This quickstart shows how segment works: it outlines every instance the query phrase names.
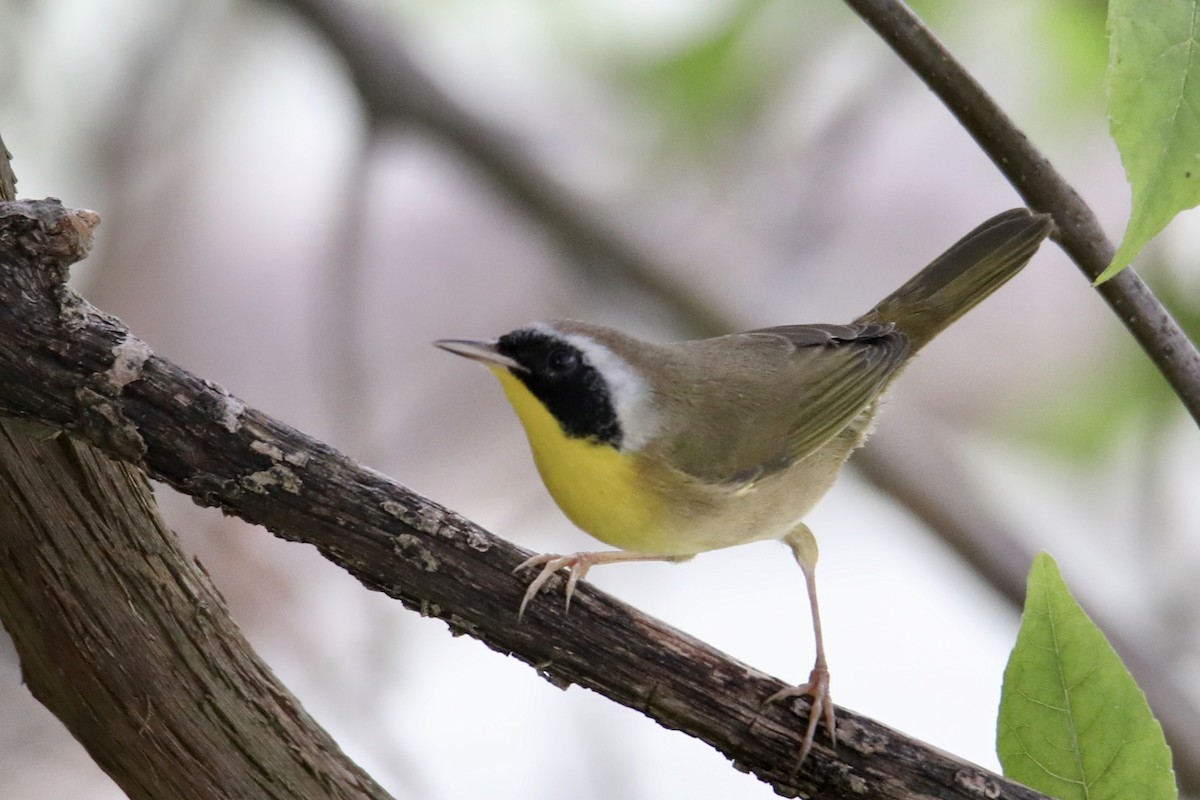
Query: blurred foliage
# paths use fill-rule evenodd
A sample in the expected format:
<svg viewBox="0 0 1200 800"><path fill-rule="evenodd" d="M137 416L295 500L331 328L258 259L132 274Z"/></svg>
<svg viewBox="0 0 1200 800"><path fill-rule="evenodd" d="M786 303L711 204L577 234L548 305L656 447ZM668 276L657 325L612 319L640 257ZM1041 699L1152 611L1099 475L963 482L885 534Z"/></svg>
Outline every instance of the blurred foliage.
<svg viewBox="0 0 1200 800"><path fill-rule="evenodd" d="M781 0L731 0L722 6L706 6L706 15L673 35L649 39L631 30L608 42L592 65L608 83L651 114L660 126L659 137L674 152L707 160L720 148L737 147L740 138L760 124L764 114L776 108L787 95L789 82L810 72L800 64L816 59L833 31L850 29L855 20L841 5L792 3Z"/></svg>
<svg viewBox="0 0 1200 800"><path fill-rule="evenodd" d="M1038 94L1026 98L1046 115L1062 121L1063 112L1095 114L1104 106L1104 79L1108 58L1108 42L1105 28L1107 3L1103 0L1057 0L1051 3L1009 4L998 14L1006 18L1029 13L1033 21L1019 32L1029 41L1009 43L1020 47L1017 56L1023 60L1039 63L1037 73L1048 77L1029 87ZM952 51L962 54L962 50L953 39L953 30L979 15L981 8L952 0L913 0L908 4L946 43Z"/></svg>
<svg viewBox="0 0 1200 800"><path fill-rule="evenodd" d="M779 81L786 62L777 48L770 47L758 23L772 0L742 0L730 7L726 18L694 38L645 59L634 59L618 66L616 77L642 97L660 113L669 128L668 137L703 148L726 134L733 134L749 120L757 116L772 97L772 89Z"/></svg>
<svg viewBox="0 0 1200 800"><path fill-rule="evenodd" d="M1115 345L1096 348L1097 360L1046 387L1044 392L1031 396L1017 411L1013 427L1035 445L1058 456L1082 463L1092 462L1111 455L1123 432L1134 431L1143 436L1149 430L1161 430L1182 412L1178 398L1156 367L1132 340L1124 336ZM1186 288L1169 269L1151 269L1155 292L1193 341L1200 341L1200 298Z"/></svg>
<svg viewBox="0 0 1200 800"><path fill-rule="evenodd" d="M1038 23L1030 32L1032 40L1029 50L1043 55L1053 79L1041 82L1047 104L1045 113L1056 116L1073 109L1092 112L1104 107L1104 77L1108 59L1108 44L1105 30L1106 4L1101 0L1060 0L1059 2L1039 4Z"/></svg>

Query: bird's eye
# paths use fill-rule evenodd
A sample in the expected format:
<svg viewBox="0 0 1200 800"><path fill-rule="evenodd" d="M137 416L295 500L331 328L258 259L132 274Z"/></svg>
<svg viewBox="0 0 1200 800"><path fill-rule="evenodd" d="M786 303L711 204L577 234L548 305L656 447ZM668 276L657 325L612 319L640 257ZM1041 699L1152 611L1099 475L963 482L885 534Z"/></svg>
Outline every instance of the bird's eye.
<svg viewBox="0 0 1200 800"><path fill-rule="evenodd" d="M570 350L562 348L554 348L547 354L546 365L548 371L554 374L565 374L574 370L577 366L579 362L577 354Z"/></svg>

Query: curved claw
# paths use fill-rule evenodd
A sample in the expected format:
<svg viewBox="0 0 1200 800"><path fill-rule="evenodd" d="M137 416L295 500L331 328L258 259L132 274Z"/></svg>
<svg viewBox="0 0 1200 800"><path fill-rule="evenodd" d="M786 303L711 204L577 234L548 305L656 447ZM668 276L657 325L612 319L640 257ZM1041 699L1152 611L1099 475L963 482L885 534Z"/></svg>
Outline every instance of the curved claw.
<svg viewBox="0 0 1200 800"><path fill-rule="evenodd" d="M558 570L566 568L569 574L565 590L565 610L569 610L572 597L579 581L584 578L593 564L589 553L576 553L571 555L543 554L532 557L523 562L514 569L515 573L534 566L544 565L540 572L529 585L518 610L518 621L522 618L527 605Z"/></svg>
<svg viewBox="0 0 1200 800"><path fill-rule="evenodd" d="M596 552L577 552L569 555L549 554L536 555L523 562L514 569L514 573L536 566L543 566L542 570L528 586L518 612L518 620L521 619L527 606L556 571L565 568L569 573L565 588L565 609L569 610L571 601L579 581L585 577L593 566L600 564L642 561L658 561L677 562L689 560L693 555L645 553L622 551L598 551Z"/></svg>
<svg viewBox="0 0 1200 800"><path fill-rule="evenodd" d="M837 745L835 712L830 693L830 681L828 669L824 667L814 667L807 683L794 687L788 687L772 695L764 701L763 706L795 697L807 697L810 702L808 723L798 756L797 769L805 761L812 747L818 722L824 719L833 748Z"/></svg>

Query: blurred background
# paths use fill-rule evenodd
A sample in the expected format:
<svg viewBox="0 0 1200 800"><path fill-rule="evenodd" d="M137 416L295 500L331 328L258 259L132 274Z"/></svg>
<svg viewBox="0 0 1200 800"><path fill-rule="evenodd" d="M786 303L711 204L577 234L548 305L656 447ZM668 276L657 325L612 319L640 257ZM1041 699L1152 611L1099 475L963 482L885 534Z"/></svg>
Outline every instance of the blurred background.
<svg viewBox="0 0 1200 800"><path fill-rule="evenodd" d="M571 552L595 544L562 518L540 485L516 420L487 372L428 346L435 337L490 337L537 318L576 316L663 340L769 324L847 321L867 309L978 222L1021 201L943 107L859 19L838 2L635 0L276 0L0 0L0 125L25 197L55 196L103 216L96 252L73 275L77 288L169 359L531 550ZM1055 554L1076 594L1128 657L1194 776L1200 740L1200 537L1196 533L1200 446L1194 425L1077 270L1049 243L1020 276L936 341L896 386L872 441L809 520L821 543L820 589L835 701L991 769L1000 678L1018 625L1022 575L1039 548ZM365 589L316 554L160 489L164 514L214 577L253 644L343 748L399 798L770 798L772 791L701 744L577 687L563 693L523 666ZM1093 207L1112 238L1121 235L1129 192L1103 115L1104 4L1090 0L927 3L915 7ZM687 565L612 565L589 576L599 586L755 666L792 682L805 678L813 657L802 578L784 547L763 543L703 555ZM122 794L23 687L14 650L0 631L0 798L116 798ZM1193 333L1200 315L1200 222L1178 219L1139 261L1138 268Z"/></svg>

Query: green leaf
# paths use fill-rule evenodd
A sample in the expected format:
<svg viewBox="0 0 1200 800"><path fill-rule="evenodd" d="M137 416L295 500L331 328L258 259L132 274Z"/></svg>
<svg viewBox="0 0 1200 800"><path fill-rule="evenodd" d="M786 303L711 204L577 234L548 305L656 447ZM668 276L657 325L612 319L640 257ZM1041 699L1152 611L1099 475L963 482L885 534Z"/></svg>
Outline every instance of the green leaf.
<svg viewBox="0 0 1200 800"><path fill-rule="evenodd" d="M1142 248L1179 212L1200 204L1200 0L1110 0L1108 22L1110 39L1108 80L1110 127L1132 188L1132 212L1125 234L1112 262L1096 282L1103 282L1127 266Z"/></svg>
<svg viewBox="0 0 1200 800"><path fill-rule="evenodd" d="M1035 560L1028 579L1026 602L1020 631L1005 672L998 724L997 751L1006 776L1062 800L1175 800L1178 795L1168 747L1140 689L1105 638L1071 596L1052 557L1042 552Z"/></svg>

